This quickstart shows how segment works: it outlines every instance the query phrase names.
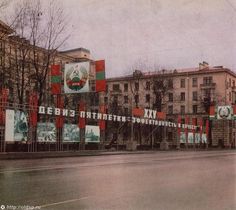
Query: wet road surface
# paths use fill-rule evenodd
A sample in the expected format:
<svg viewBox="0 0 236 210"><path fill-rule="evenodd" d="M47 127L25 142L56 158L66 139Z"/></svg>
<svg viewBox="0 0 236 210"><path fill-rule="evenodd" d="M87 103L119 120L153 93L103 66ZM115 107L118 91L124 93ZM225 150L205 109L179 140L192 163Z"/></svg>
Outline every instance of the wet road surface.
<svg viewBox="0 0 236 210"><path fill-rule="evenodd" d="M132 209L137 210L141 209L166 210L225 210L236 210L236 151L212 151L182 152L178 152L153 152L149 154L139 154L117 155L82 157L37 159L31 160L0 160L0 210L3 204L6 210L15 207L23 209L30 207L45 209L74 210L86 209L105 210Z"/></svg>

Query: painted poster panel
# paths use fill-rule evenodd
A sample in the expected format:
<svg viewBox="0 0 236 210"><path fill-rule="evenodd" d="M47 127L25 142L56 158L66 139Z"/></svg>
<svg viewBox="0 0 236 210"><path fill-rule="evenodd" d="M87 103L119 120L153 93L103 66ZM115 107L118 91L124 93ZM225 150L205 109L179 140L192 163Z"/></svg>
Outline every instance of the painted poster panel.
<svg viewBox="0 0 236 210"><path fill-rule="evenodd" d="M28 127L28 125L27 114L21 111L15 111L14 120L14 140L17 141L27 141Z"/></svg>
<svg viewBox="0 0 236 210"><path fill-rule="evenodd" d="M180 132L180 143L186 143L186 137L185 132Z"/></svg>
<svg viewBox="0 0 236 210"><path fill-rule="evenodd" d="M89 79L90 63L88 62L82 62L80 63L75 63L65 64L64 75L64 92L67 93L74 93L89 92Z"/></svg>
<svg viewBox="0 0 236 210"><path fill-rule="evenodd" d="M56 142L56 127L54 123L38 123L37 126L37 141L40 142Z"/></svg>
<svg viewBox="0 0 236 210"><path fill-rule="evenodd" d="M6 112L5 125L5 141L12 141L13 143L14 139L14 119L15 111L13 110L8 110L7 108Z"/></svg>
<svg viewBox="0 0 236 210"><path fill-rule="evenodd" d="M207 137L205 133L202 134L202 142L200 138L200 133L195 133L195 143L201 143L199 142L205 143L203 142L207 143Z"/></svg>
<svg viewBox="0 0 236 210"><path fill-rule="evenodd" d="M202 136L202 143L207 143L207 137L205 133L203 133Z"/></svg>
<svg viewBox="0 0 236 210"><path fill-rule="evenodd" d="M189 144L193 144L194 142L194 137L192 132L189 132L188 135L188 142Z"/></svg>
<svg viewBox="0 0 236 210"><path fill-rule="evenodd" d="M99 126L96 126L86 125L85 132L85 142L92 142L96 143L100 142L100 130Z"/></svg>
<svg viewBox="0 0 236 210"><path fill-rule="evenodd" d="M18 111L10 110L6 110L6 118L5 137L5 141L23 141L21 142L27 141L28 127L28 125L27 114L21 111L17 110Z"/></svg>
<svg viewBox="0 0 236 210"><path fill-rule="evenodd" d="M80 130L77 124L64 124L63 129L63 142L80 142Z"/></svg>
<svg viewBox="0 0 236 210"><path fill-rule="evenodd" d="M200 133L195 133L195 143L200 143Z"/></svg>
<svg viewBox="0 0 236 210"><path fill-rule="evenodd" d="M186 133L185 132L181 132L180 135L180 143L187 143L186 140ZM188 143L191 143L189 144L194 143L193 133L192 132L188 132Z"/></svg>

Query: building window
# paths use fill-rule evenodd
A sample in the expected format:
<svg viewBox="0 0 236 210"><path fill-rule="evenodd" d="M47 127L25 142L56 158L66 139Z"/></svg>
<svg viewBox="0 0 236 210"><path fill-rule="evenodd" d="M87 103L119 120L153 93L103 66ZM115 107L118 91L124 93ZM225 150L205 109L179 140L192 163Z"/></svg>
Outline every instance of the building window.
<svg viewBox="0 0 236 210"><path fill-rule="evenodd" d="M128 96L124 96L124 103L126 103L127 105L128 101Z"/></svg>
<svg viewBox="0 0 236 210"><path fill-rule="evenodd" d="M235 80L232 80L232 86L235 87Z"/></svg>
<svg viewBox="0 0 236 210"><path fill-rule="evenodd" d="M192 78L192 87L198 87L198 82L197 78Z"/></svg>
<svg viewBox="0 0 236 210"><path fill-rule="evenodd" d="M205 84L211 84L212 82L212 77L204 77L203 80L203 84L207 85Z"/></svg>
<svg viewBox="0 0 236 210"><path fill-rule="evenodd" d="M205 97L210 97L211 95L211 89L207 88L209 89L205 89L204 88L203 93Z"/></svg>
<svg viewBox="0 0 236 210"><path fill-rule="evenodd" d="M181 88L185 88L185 79L181 79Z"/></svg>
<svg viewBox="0 0 236 210"><path fill-rule="evenodd" d="M150 94L146 94L146 102L149 103L150 101Z"/></svg>
<svg viewBox="0 0 236 210"><path fill-rule="evenodd" d="M173 79L168 79L168 88L173 88Z"/></svg>
<svg viewBox="0 0 236 210"><path fill-rule="evenodd" d="M138 104L139 102L139 95L135 95L135 103Z"/></svg>
<svg viewBox="0 0 236 210"><path fill-rule="evenodd" d="M120 88L119 84L113 84L113 91L119 91L120 89Z"/></svg>
<svg viewBox="0 0 236 210"><path fill-rule="evenodd" d="M169 105L171 106L168 106L168 114L173 114L173 105Z"/></svg>
<svg viewBox="0 0 236 210"><path fill-rule="evenodd" d="M173 93L170 93L168 94L169 102L173 102Z"/></svg>
<svg viewBox="0 0 236 210"><path fill-rule="evenodd" d="M232 97L232 95L230 91L229 93L229 101L231 101Z"/></svg>
<svg viewBox="0 0 236 210"><path fill-rule="evenodd" d="M139 83L137 82L135 82L135 91L139 91Z"/></svg>
<svg viewBox="0 0 236 210"><path fill-rule="evenodd" d="M147 81L146 84L146 90L150 90L150 81Z"/></svg>
<svg viewBox="0 0 236 210"><path fill-rule="evenodd" d="M185 92L181 92L181 101L185 101Z"/></svg>
<svg viewBox="0 0 236 210"><path fill-rule="evenodd" d="M193 105L193 113L196 114L197 114L198 108L198 106L197 105Z"/></svg>
<svg viewBox="0 0 236 210"><path fill-rule="evenodd" d="M192 100L194 101L198 101L198 98L197 91L193 91L195 92L192 92Z"/></svg>
<svg viewBox="0 0 236 210"><path fill-rule="evenodd" d="M181 114L185 114L185 106L183 105L182 104L180 108L181 110L180 109Z"/></svg>
<svg viewBox="0 0 236 210"><path fill-rule="evenodd" d="M128 83L125 83L124 86L124 92L127 92L128 90Z"/></svg>

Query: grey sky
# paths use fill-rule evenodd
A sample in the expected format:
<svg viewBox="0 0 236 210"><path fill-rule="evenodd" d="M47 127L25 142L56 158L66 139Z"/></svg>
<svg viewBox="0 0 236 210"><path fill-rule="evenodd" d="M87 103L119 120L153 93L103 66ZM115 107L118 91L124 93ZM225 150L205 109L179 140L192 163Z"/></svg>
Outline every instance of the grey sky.
<svg viewBox="0 0 236 210"><path fill-rule="evenodd" d="M130 66L141 66L137 63L145 63L145 66L153 69L154 65L163 68L181 68L196 67L200 61L206 60L211 65L223 65L231 69L236 67L236 50L235 46L236 40L236 0L123 0L68 0L62 2L70 16L74 30L70 39L65 49L80 47L89 48L94 59L106 59L106 68L108 76L116 76L127 74L130 70Z"/></svg>
<svg viewBox="0 0 236 210"><path fill-rule="evenodd" d="M71 36L63 50L81 47L91 50L92 58L96 60L101 59L106 59L106 74L108 77L115 76L120 76L132 72L132 68L142 67L146 71L154 70L154 66L161 68L171 69L180 68L189 68L198 66L199 61L207 61L211 65L222 65L234 70L236 66L236 0L63 0L56 0L64 6L65 10L69 17L70 22L69 31L72 28Z"/></svg>

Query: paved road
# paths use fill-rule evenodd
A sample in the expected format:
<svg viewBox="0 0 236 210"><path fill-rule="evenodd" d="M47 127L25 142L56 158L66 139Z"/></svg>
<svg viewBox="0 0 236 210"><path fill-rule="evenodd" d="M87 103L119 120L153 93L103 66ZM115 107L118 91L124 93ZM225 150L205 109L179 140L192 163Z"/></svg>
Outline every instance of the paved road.
<svg viewBox="0 0 236 210"><path fill-rule="evenodd" d="M134 210L152 209L157 210L225 210L236 210L236 151L197 152L159 152L147 154L116 155L91 157L58 158L29 160L5 160L0 161L0 210L2 205L5 205L6 209L17 207L22 210L31 207L45 209L73 210L88 209L102 210L103 209L114 210L119 209L123 210L127 209Z"/></svg>

